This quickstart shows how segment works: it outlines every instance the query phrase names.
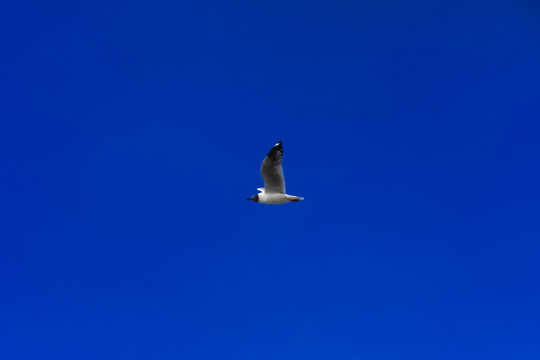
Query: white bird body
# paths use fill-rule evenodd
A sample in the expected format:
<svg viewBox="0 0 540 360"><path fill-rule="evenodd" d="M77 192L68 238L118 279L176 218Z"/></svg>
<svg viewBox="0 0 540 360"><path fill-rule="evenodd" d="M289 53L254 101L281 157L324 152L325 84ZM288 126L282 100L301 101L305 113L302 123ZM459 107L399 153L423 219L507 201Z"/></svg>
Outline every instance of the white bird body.
<svg viewBox="0 0 540 360"><path fill-rule="evenodd" d="M283 204L289 202L296 202L304 199L300 197L286 194L285 189L285 184L281 162L283 153L282 142L278 141L270 151L263 161L260 171L265 183L265 187L256 189L260 191L260 193L247 199L264 204Z"/></svg>
<svg viewBox="0 0 540 360"><path fill-rule="evenodd" d="M258 194L258 200L257 202L264 204L271 204L273 205L282 204L293 201L298 201L303 200L303 198L286 194L276 193L265 193L263 190L262 192Z"/></svg>

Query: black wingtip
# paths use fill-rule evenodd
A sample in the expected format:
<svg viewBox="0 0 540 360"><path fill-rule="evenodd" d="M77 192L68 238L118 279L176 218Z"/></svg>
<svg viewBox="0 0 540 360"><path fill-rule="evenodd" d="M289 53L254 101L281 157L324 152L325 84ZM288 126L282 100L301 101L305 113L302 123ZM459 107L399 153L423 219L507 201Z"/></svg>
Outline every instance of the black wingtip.
<svg viewBox="0 0 540 360"><path fill-rule="evenodd" d="M282 141L278 141L274 146L269 152L267 155L273 162L279 162L281 159L283 152Z"/></svg>
<svg viewBox="0 0 540 360"><path fill-rule="evenodd" d="M272 149L273 150L281 150L282 148L282 141L278 141L274 146Z"/></svg>

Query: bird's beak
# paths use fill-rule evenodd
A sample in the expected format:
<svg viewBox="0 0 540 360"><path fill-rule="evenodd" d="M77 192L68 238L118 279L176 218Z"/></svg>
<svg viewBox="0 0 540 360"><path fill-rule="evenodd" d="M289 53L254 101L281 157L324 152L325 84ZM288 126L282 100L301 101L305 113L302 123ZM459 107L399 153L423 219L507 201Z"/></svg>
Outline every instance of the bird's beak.
<svg viewBox="0 0 540 360"><path fill-rule="evenodd" d="M247 198L246 201L252 200L252 198Z"/></svg>

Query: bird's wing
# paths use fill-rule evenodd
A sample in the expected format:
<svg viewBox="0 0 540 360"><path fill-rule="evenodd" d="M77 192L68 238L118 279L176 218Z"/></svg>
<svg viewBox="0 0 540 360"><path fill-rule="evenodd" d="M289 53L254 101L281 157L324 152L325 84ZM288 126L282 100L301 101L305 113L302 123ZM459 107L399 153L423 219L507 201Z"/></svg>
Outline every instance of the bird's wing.
<svg viewBox="0 0 540 360"><path fill-rule="evenodd" d="M263 161L261 167L261 173L265 183L265 193L285 193L285 184L282 166L282 161L283 151L282 142L278 141L270 151L266 157Z"/></svg>

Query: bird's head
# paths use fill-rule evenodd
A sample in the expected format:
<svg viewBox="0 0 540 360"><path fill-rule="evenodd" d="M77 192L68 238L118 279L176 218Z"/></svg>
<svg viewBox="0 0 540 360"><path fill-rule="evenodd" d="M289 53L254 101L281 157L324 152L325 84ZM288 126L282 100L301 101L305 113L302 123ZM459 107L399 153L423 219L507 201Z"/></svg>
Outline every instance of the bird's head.
<svg viewBox="0 0 540 360"><path fill-rule="evenodd" d="M259 195L257 194L255 195L252 196L252 197L245 199L248 200L252 200L256 202L260 201L259 200Z"/></svg>

